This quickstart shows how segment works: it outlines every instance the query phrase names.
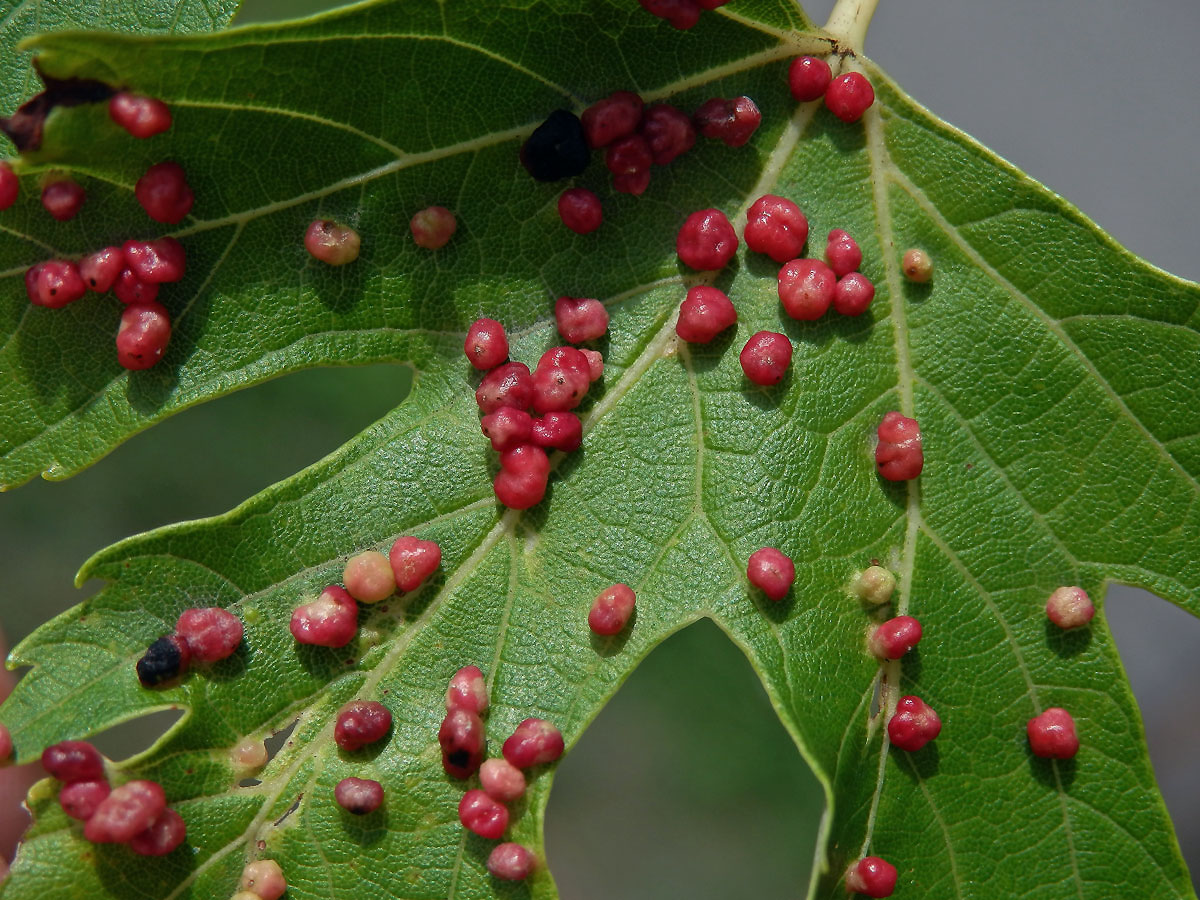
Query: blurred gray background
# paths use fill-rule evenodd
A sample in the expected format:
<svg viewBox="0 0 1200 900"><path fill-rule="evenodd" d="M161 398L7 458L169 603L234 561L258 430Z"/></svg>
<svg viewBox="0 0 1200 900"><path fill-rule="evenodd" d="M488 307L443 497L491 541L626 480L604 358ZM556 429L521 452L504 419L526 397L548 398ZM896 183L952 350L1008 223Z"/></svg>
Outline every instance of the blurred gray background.
<svg viewBox="0 0 1200 900"><path fill-rule="evenodd" d="M865 49L917 99L1080 207L1126 246L1167 271L1200 279L1196 219L1200 198L1196 167L1200 128L1194 99L1200 80L1200 5L1191 0L1007 0L882 0ZM548 852L564 897L580 900L659 898L800 897L805 892L822 797L742 657L712 626L701 623L671 639L642 665L561 766L548 816ZM73 589L73 573L89 554L122 537L172 521L224 512L253 493L325 455L392 406L408 390L407 372L391 367L304 372L189 411L134 439L85 473L63 484L34 483L0 497L0 565L7 574L0 618L13 642L97 588ZM1200 681L1200 621L1144 592L1118 587L1109 592L1106 612L1144 715L1153 763L1190 867L1200 872L1200 706L1192 687ZM247 0L241 22L302 15L334 4L320 0ZM122 756L152 739L144 725L101 738L106 751ZM807 4L812 19L824 22L832 1Z"/></svg>

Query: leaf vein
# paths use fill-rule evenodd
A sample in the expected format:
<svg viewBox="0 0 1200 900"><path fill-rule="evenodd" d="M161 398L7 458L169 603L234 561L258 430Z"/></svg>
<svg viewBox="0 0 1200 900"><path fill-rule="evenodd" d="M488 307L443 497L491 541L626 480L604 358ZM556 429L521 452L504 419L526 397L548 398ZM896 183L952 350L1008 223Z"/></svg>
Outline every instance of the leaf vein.
<svg viewBox="0 0 1200 900"><path fill-rule="evenodd" d="M400 158L408 155L405 151L381 137L369 133L347 123L314 114L286 108L244 103L232 103L215 100L203 100L172 99L171 106L181 108L210 109L223 110L231 112L251 112L292 118L335 129L348 133L374 144Z"/></svg>
<svg viewBox="0 0 1200 900"><path fill-rule="evenodd" d="M996 461L976 433L970 421L960 413L950 400L943 395L940 390L924 378L917 376L916 380L947 407L961 423L964 434L989 465L992 470L1030 512L1039 525L1049 534L1055 544L1074 565L1077 570L1080 562L1062 540L1058 533L1047 523L1042 512L1037 509L1020 488L1013 483L1006 469ZM1072 577L1078 577L1076 572Z"/></svg>

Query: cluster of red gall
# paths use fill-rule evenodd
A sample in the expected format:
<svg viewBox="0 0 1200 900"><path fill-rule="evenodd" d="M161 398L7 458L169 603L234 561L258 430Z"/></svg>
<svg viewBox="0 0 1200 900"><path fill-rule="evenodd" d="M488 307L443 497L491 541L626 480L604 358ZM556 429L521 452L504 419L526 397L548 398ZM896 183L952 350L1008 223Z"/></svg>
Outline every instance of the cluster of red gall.
<svg viewBox="0 0 1200 900"><path fill-rule="evenodd" d="M582 443L582 423L574 410L581 404L592 384L603 376L603 357L598 351L570 346L553 347L543 354L532 373L524 363L509 361L509 342L502 323L490 318L480 318L469 327L463 351L474 369L486 372L476 391L476 401L482 414L481 429L499 455L500 469L492 483L497 500L512 509L528 509L545 497L550 471L548 448L571 453ZM604 305L596 299L559 297L554 307L559 334L573 344L597 340L607 332L609 317Z"/></svg>
<svg viewBox="0 0 1200 900"><path fill-rule="evenodd" d="M338 711L334 732L334 742L341 750L351 753L386 738L392 727L392 715L389 709L378 701L353 700ZM384 796L382 785L376 780L351 776L343 779L335 786L334 797L339 806L354 815L369 815L383 804Z"/></svg>
<svg viewBox="0 0 1200 900"><path fill-rule="evenodd" d="M857 270L862 261L862 252L856 241L841 228L830 231L823 259L799 258L808 236L808 219L794 202L776 195L763 195L749 209L743 235L749 248L784 263L778 275L778 294L784 310L791 318L808 322L822 317L831 305L842 314L856 316L865 312L874 295L874 285ZM692 268L703 271L718 271L728 264L739 248L735 230L721 210L709 209L690 214L680 230L675 243L680 260ZM886 414L877 430L876 461L880 475L891 482L916 478L924 465L920 431L917 422L894 411ZM689 343L709 343L738 321L735 306L726 293L707 284L690 287L680 307L676 328L677 337ZM745 375L754 384L769 386L779 383L787 373L793 350L790 340L782 333L761 331L750 337L738 356Z"/></svg>
<svg viewBox="0 0 1200 900"><path fill-rule="evenodd" d="M361 239L356 230L334 220L318 219L310 223L304 234L304 246L312 257L330 266L341 266L355 261L359 256L361 248ZM415 213L410 221L410 229L414 242L420 247L431 250L439 249L449 242L457 228L457 219L451 211L441 206L430 206Z"/></svg>
<svg viewBox="0 0 1200 900"><path fill-rule="evenodd" d="M640 95L630 91L616 91L586 109L580 118L588 147L593 150L604 150L605 165L612 176L613 189L639 197L648 188L651 178L651 165L665 167L694 147L698 132L707 138L721 141L730 147L740 147L749 141L761 122L761 112L750 97L711 98L698 107L690 117L672 104L658 103L646 107ZM575 232L586 233L594 228L582 230L564 214L564 223ZM600 222L597 201L596 226ZM563 214L563 205L560 199L559 211Z"/></svg>
<svg viewBox="0 0 1200 900"><path fill-rule="evenodd" d="M446 714L438 733L444 771L453 778L466 779L478 772L481 787L465 791L458 808L460 823L470 831L488 840L501 840L510 822L509 805L521 799L526 791L525 770L557 761L564 749L563 736L557 727L545 719L531 718L524 719L503 743L501 758L486 759L486 728L482 718L490 705L484 675L478 667L469 665L458 670L450 679L445 698ZM495 878L507 881L520 881L528 877L537 864L537 856L528 848L516 842L505 842L496 846L489 855L486 867Z"/></svg>
<svg viewBox="0 0 1200 900"><path fill-rule="evenodd" d="M487 372L477 391L484 433L502 457L494 492L509 508L526 509L544 498L549 470L546 448L572 451L581 444L582 428L574 410L604 370L599 352L565 346L546 351L534 372L508 360L508 342L501 322L484 318L473 323L463 348L473 367ZM757 129L762 117L749 97L709 100L690 118L667 103L644 108L638 95L620 90L586 110L581 121L563 111L553 114L522 149L522 160L539 181L581 173L588 149L604 149L616 190L638 195L649 185L651 164L665 166L694 145L697 132L740 147ZM525 794L524 769L555 761L563 751L562 734L546 720L525 719L503 745L503 758L485 760L487 693L481 670L467 665L451 678L439 738L446 773L464 780L479 772L481 788L466 792L458 809L463 826L485 838L500 839L509 824L508 806ZM170 333L169 317L154 300L158 284L180 280L186 260L178 242L169 237L104 249L76 263L56 259L31 268L25 283L34 304L64 306L91 290L112 290L128 305L117 344L126 368L147 368L161 355ZM808 221L795 202L766 194L751 206L743 236L748 246L782 264L777 288L784 310L797 321L817 320L832 306L842 315L861 316L874 297L874 285L859 271L863 252L847 231L830 231L823 260L799 258L808 236ZM127 843L142 855L167 854L185 840L185 825L154 782L134 781L110 791L98 752L85 742L65 742L46 749L42 765L65 784L59 799L68 814L87 822L84 835L91 841ZM433 542L402 536L387 555L370 550L351 558L344 571L345 587L330 584L316 600L295 609L289 628L298 643L343 647L356 635L358 606L417 589L440 565L440 548ZM218 608L185 610L173 634L156 640L136 667L144 686L160 685L184 673L192 659L211 663L231 655L243 639L241 620ZM821 98L842 121L857 121L874 100L870 81L856 72L833 79L827 62L803 56L789 70L790 91L801 103ZM681 261L699 271L720 270L737 251L738 237L722 212L711 208L689 215L676 240ZM879 425L876 460L881 476L894 482L918 477L923 464L920 431L916 421L890 411ZM725 293L704 285L691 288L681 306L675 332L686 342L707 344L736 322L736 311ZM159 222L178 223L192 207L192 193L178 164L162 162L140 179L136 195L149 215ZM392 713L377 701L354 700L339 711L333 740L348 753L383 739L391 729ZM785 376L793 350L785 335L764 331L752 336L739 354L744 373L756 385L775 385ZM940 717L922 699L902 696L887 726L891 744L914 753L940 734ZM1028 722L1028 738L1034 755L1060 759L1072 757L1080 746L1069 712L1053 707ZM562 297L555 309L560 334L572 344L597 339L607 332L608 313L598 300ZM746 578L772 601L783 600L795 580L795 563L777 548L765 547L750 555ZM356 260L361 242L353 228L318 219L306 230L305 246L314 257L333 266ZM170 112L160 101L118 93L109 105L113 119L142 139L170 128ZM627 627L636 599L629 586L617 583L595 597L587 622L596 635L613 636ZM880 661L900 659L922 639L921 624L912 616L896 616L871 629L867 647ZM898 878L895 867L876 856L853 863L845 875L847 890L873 897L890 897ZM587 234L603 222L599 198L581 187L562 194L557 207L566 226ZM458 225L450 210L434 206L415 214L410 224L415 243L430 250L446 245ZM238 900L275 900L287 888L277 862L264 860L246 866ZM1046 614L1061 628L1081 627L1095 612L1083 589L1065 586L1050 596ZM335 801L353 815L369 814L384 802L380 782L348 776L335 787ZM497 879L522 880L535 868L536 856L520 843L501 843L490 854L487 868ZM726 0L639 0L645 9L681 28L691 28L702 9L720 7ZM74 217L86 197L82 188L68 180L47 184L42 203L59 221ZM857 578L859 595L887 602L895 583L891 574L874 565ZM922 250L906 251L901 270L913 282L929 281L933 263ZM0 162L0 210L15 202L19 182L9 166ZM11 753L11 738L5 728L0 736L3 759ZM560 144L547 156L549 138Z"/></svg>
<svg viewBox="0 0 1200 900"><path fill-rule="evenodd" d="M935 711L918 696L908 695L899 699L887 725L888 740L895 746L909 752L917 752L938 736L941 730L941 720ZM868 630L867 646L870 653L882 663L901 659L918 644L922 636L922 626L916 618L905 615L890 618ZM847 892L878 898L891 897L898 879L898 872L892 864L877 856L867 856L856 861L849 866L844 875ZM850 589L869 607L882 607L889 603L896 586L895 576L884 567L874 564L855 577Z"/></svg>
<svg viewBox="0 0 1200 900"><path fill-rule="evenodd" d="M647 106L639 95L630 91L616 91L584 110L580 118L565 110L557 110L539 126L521 148L521 161L532 176L539 181L556 181L581 174L589 164L593 150L603 150L606 168L610 171L614 190L638 197L649 187L652 166L665 167L695 146L697 133L736 148L748 142L761 122L761 112L750 97L712 98L702 104L690 117L672 104L658 103ZM564 191L557 203L558 212L565 226L581 235L597 230L604 220L601 199L592 191L578 186Z"/></svg>
<svg viewBox="0 0 1200 900"><path fill-rule="evenodd" d="M52 259L29 267L24 278L27 295L34 305L59 309L82 298L87 291L103 294L111 290L125 306L115 338L119 364L130 370L148 369L161 359L171 336L171 323L168 311L157 299L160 285L181 280L186 268L186 255L178 240L168 236L146 241L128 240L121 246L107 246L78 260ZM181 166L169 160L150 167L135 185L135 196L149 217L160 223L176 224L192 209L194 197ZM146 139L171 128L171 111L158 99L122 92L109 99L110 118L136 138ZM43 206L58 222L71 220L86 201L86 191L74 181L59 178L44 185L41 196ZM12 205L18 196L19 179L7 163L0 163L0 210Z"/></svg>
<svg viewBox="0 0 1200 900"><path fill-rule="evenodd" d="M581 173L587 162L578 133L590 149L604 148L616 190L638 195L649 185L651 164L665 165L694 146L696 129L736 147L747 141L762 119L750 98L706 103L691 120L674 107L661 103L646 109L637 94L620 90L586 109L580 122L564 110L553 114L522 148L522 161L536 179L549 181ZM828 235L823 260L801 257L810 230L806 216L795 203L781 196L763 195L749 209L743 237L750 249L783 264L778 276L778 293L784 309L794 320L815 321L832 307L845 316L865 313L874 296L874 284L859 271L863 253L851 234L835 227ZM529 413L506 402L513 395L523 407L531 403L534 389L524 366L507 362L508 346L501 323L483 318L472 326L464 347L469 360L479 369L492 369L477 395L484 413L483 430L503 454L530 434ZM834 79L825 61L808 56L794 62L788 74L792 94L803 103L823 97L830 110L843 121L856 122L875 99L867 78L856 72ZM739 248L737 234L721 210L709 209L690 214L677 236L676 247L681 261L700 272L724 269ZM898 482L918 477L924 464L920 430L914 419L890 411L877 428L876 462L881 477ZM701 284L690 288L680 308L675 333L688 343L708 343L737 322L737 312L730 298L717 288ZM746 377L756 385L773 386L785 378L794 349L785 334L763 331L750 337L738 357ZM889 724L889 737L903 749L917 750L938 735L941 720L917 697L904 697ZM778 548L764 546L750 556L746 578L774 602L784 599L795 580L795 563ZM633 591L623 584L610 587L595 598L588 624L597 635L614 636L627 626L636 601ZM558 211L567 228L583 235L597 229L603 220L600 198L584 188L570 188L559 197ZM882 624L871 633L870 648L881 659L898 659L921 639L917 619L901 615ZM896 870L883 860L868 856L847 873L847 887L872 896L889 897L896 882ZM548 465L539 456L533 475L521 475L534 486L507 500L501 484L511 466L503 455L495 493L507 505L523 509L543 499ZM694 25L700 9L693 0L642 3L646 8L684 28ZM916 249L906 252L902 268L911 281L928 281L933 267L927 255ZM506 407L491 407L495 397L505 397ZM571 341L564 328L559 314L559 331ZM580 399L587 383L580 379Z"/></svg>
<svg viewBox="0 0 1200 900"><path fill-rule="evenodd" d="M900 698L887 725L888 739L897 748L916 753L941 733L941 720L935 711L918 696L907 695ZM1040 758L1069 759L1078 752L1079 742L1073 718L1064 708L1052 707L1030 719L1026 731L1031 752ZM881 661L899 660L921 641L922 627L916 618L905 615L892 618L869 630L867 644L870 652ZM867 857L854 862L844 874L847 891L879 899L891 896L898 878L896 867L878 857ZM1085 626L1094 615L1094 606L1084 590L1074 585L1055 589L1046 604L1047 617L1060 628L1071 629ZM853 586L855 593L870 605L882 605L889 601L895 586L895 577L877 564L858 575Z"/></svg>
<svg viewBox="0 0 1200 900"><path fill-rule="evenodd" d="M1068 711L1060 707L1050 707L1027 722L1027 736L1032 752L1039 757L1053 759L1068 759L1074 757L1080 745L1073 718ZM1052 623L1064 631L1085 627L1095 615L1095 607L1088 594L1080 586L1062 586L1053 591L1046 603L1046 615Z"/></svg>
<svg viewBox="0 0 1200 900"><path fill-rule="evenodd" d="M810 56L802 56L791 63L788 74L789 88L793 98L800 102L809 102L824 98L825 105L839 119L848 123L857 122L874 101L874 88L865 76L857 72L846 73L834 78L829 64L821 58Z"/></svg>
<svg viewBox="0 0 1200 900"><path fill-rule="evenodd" d="M344 587L336 584L327 586L316 599L294 609L289 626L290 632L298 643L333 648L345 647L357 635L359 603L375 604L391 596L398 590L402 593L416 591L441 565L441 548L436 542L403 535L395 541L387 555L375 550L361 552L348 560L343 572Z"/></svg>
<svg viewBox="0 0 1200 900"><path fill-rule="evenodd" d="M181 816L174 810L167 807L164 791L159 784L146 780L133 780L114 788L109 787L101 754L89 743L82 741L65 741L46 748L41 757L42 766L50 775L63 783L59 796L60 806L69 817L85 822L83 835L89 842L127 844L135 853L146 856L163 856L176 849L186 838L186 826Z"/></svg>

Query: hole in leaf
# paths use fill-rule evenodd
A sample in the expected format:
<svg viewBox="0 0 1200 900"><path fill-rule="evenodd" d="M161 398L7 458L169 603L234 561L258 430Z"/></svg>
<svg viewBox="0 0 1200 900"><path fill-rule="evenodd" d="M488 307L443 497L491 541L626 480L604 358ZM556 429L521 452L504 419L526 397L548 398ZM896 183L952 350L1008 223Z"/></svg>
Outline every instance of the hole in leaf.
<svg viewBox="0 0 1200 900"><path fill-rule="evenodd" d="M581 900L620 897L624 900L661 900L663 896L705 898L800 896L807 882L818 824L825 803L819 785L776 715L758 679L737 647L710 621L703 620L668 639L642 663L559 766L547 813L547 854L562 896Z"/></svg>
<svg viewBox="0 0 1200 900"><path fill-rule="evenodd" d="M287 726L264 740L268 753L268 761L273 760L289 739L294 731L299 721L298 717Z"/></svg>
<svg viewBox="0 0 1200 900"><path fill-rule="evenodd" d="M167 709L156 711L116 725L88 739L107 758L120 762L145 751L167 732L183 715L186 710L180 709Z"/></svg>
<svg viewBox="0 0 1200 900"><path fill-rule="evenodd" d="M299 722L298 718L293 720L284 728L265 738L263 742L267 752L267 760L264 766L275 758L289 740ZM240 787L253 787L262 783L261 779L253 776L249 776L241 779L238 783ZM285 816L291 813L290 809Z"/></svg>
<svg viewBox="0 0 1200 900"><path fill-rule="evenodd" d="M1194 649L1200 644L1200 620L1146 591L1114 584L1108 590L1102 614L1118 644L1120 656L1141 711L1150 757L1185 859L1192 872L1200 871L1200 796L1200 769L1195 762L1195 747L1200 744L1200 717L1195 716L1195 685L1200 682L1200 658Z"/></svg>
<svg viewBox="0 0 1200 900"><path fill-rule="evenodd" d="M303 798L303 793L299 793L296 797L294 801L286 811L273 823L275 827L279 826L295 812L299 807Z"/></svg>

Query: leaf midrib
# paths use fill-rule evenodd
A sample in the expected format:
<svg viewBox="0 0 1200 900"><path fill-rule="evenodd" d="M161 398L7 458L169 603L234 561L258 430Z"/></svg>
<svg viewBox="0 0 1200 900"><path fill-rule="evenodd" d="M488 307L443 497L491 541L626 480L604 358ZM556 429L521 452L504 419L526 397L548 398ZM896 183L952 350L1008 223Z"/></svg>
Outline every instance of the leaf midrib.
<svg viewBox="0 0 1200 900"><path fill-rule="evenodd" d="M893 238L888 184L894 182L912 196L901 180L908 181L894 165L884 139L882 104L874 104L864 116L879 239L892 307L901 413L915 417L913 388L917 377L909 356L910 344L897 255ZM900 596L895 606L897 616L908 614L915 560L917 534L923 533L979 592L1002 629L1037 715L1043 710L1021 648L1007 620L990 595L923 518L920 508L919 478L906 481L906 530L897 588ZM922 193L920 206L935 222L988 276L1010 292L1016 290L969 246ZM1077 897L1083 900L1083 887L1072 825L1057 759L1051 761ZM901 665L899 659L881 665L880 677L884 693L878 720L884 723L894 715L899 697ZM891 745L887 730L882 728L879 766L860 857L867 855L886 776L886 759ZM922 780L917 779L941 827L948 853L953 860L953 844ZM1048 317L1022 294L1023 302L1048 324ZM1072 351L1079 352L1059 329L1052 329ZM962 892L955 867L955 888L960 897ZM872 66L871 73L880 79L883 74ZM1108 391L1112 389L1100 378Z"/></svg>

